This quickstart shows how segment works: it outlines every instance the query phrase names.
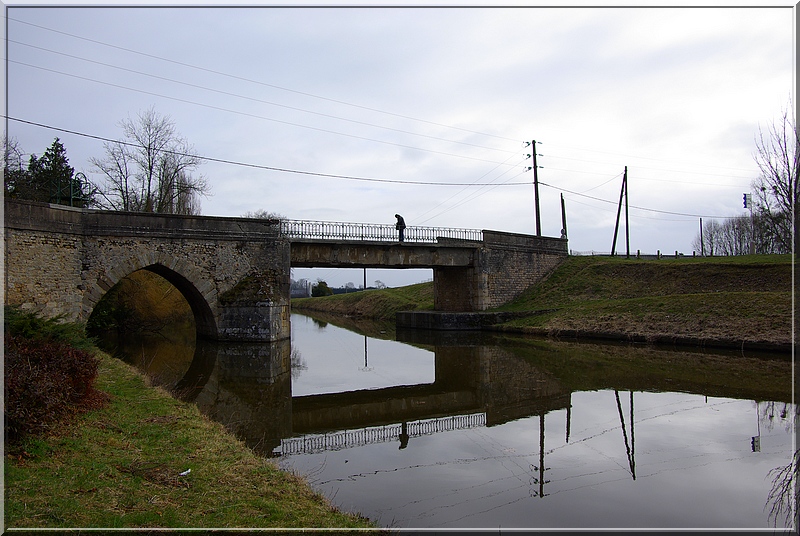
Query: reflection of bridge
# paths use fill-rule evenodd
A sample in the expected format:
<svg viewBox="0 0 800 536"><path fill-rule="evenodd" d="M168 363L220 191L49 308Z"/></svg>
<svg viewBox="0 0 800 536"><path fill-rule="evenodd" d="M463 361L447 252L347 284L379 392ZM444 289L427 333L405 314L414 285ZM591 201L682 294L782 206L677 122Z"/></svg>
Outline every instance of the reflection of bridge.
<svg viewBox="0 0 800 536"><path fill-rule="evenodd" d="M69 321L86 321L101 298L124 277L142 268L158 274L174 285L188 301L194 315L198 336L211 340L272 341L289 338L290 267L368 267L433 269L435 310L449 312L481 311L508 302L548 274L567 257L567 239L487 231L407 227L407 242L394 242L392 226L210 217L101 211L5 199L5 303L42 311L45 316L63 315Z"/></svg>
<svg viewBox="0 0 800 536"><path fill-rule="evenodd" d="M358 429L349 429L321 434L313 434L281 439L280 447L274 453L279 455L307 454L325 451L346 449L371 444L401 440L401 434L405 432L408 439L443 432L481 427L486 425L486 413L477 413L466 415L460 415L422 420L400 424L394 424Z"/></svg>

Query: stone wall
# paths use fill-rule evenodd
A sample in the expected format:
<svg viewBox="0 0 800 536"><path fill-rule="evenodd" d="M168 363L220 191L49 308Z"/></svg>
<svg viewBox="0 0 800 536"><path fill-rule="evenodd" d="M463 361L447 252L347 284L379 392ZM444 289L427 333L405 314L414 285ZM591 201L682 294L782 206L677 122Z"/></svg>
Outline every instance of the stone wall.
<svg viewBox="0 0 800 536"><path fill-rule="evenodd" d="M523 291L547 277L556 267L566 260L568 254L567 240L563 239L484 231L484 244L481 257L482 270L486 275L486 303L484 309L500 306L519 296Z"/></svg>
<svg viewBox="0 0 800 536"><path fill-rule="evenodd" d="M5 303L40 311L47 316L63 315L68 320L85 322L102 296L124 277L137 270L148 269L167 279L185 296L194 313L199 336L225 340L274 340L289 337L289 242L279 235L277 221L96 211L14 200L5 200Z"/></svg>

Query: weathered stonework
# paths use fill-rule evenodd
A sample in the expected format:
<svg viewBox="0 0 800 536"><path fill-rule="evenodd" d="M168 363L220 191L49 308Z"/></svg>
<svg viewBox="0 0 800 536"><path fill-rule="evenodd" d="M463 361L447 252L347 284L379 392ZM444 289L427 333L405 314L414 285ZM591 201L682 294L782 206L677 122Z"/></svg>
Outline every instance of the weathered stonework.
<svg viewBox="0 0 800 536"><path fill-rule="evenodd" d="M546 276L567 257L567 240L483 230L483 241L440 239L434 244L351 242L328 240L289 240L280 234L279 221L86 210L48 204L5 199L5 303L41 311L46 317L61 316L70 321L87 321L98 302L119 281L135 271L145 269L164 277L184 295L194 314L198 335L212 340L273 341L290 337L289 282L291 266L432 268L434 272L434 307L437 311L458 312L482 311L506 303Z"/></svg>
<svg viewBox="0 0 800 536"><path fill-rule="evenodd" d="M150 270L164 277L182 292L194 312L199 336L222 340L279 340L290 336L289 311L289 242L278 235L278 222L235 218L219 218L80 210L60 206L14 200L5 200L5 303L38 310L48 317L60 315L71 321L86 321L102 296L124 277L140 269ZM258 280L258 292L240 296L238 300L226 304L220 297L228 294L243 280Z"/></svg>
<svg viewBox="0 0 800 536"><path fill-rule="evenodd" d="M567 241L559 238L541 237L483 230L484 242L481 268L486 277L487 292L486 306L479 310L500 306L519 296L525 289L542 280L567 258Z"/></svg>

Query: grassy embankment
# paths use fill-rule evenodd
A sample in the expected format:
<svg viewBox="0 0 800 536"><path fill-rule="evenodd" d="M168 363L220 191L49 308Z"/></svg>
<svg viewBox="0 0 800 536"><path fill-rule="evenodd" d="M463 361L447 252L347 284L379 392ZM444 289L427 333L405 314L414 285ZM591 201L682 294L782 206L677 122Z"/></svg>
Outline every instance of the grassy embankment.
<svg viewBox="0 0 800 536"><path fill-rule="evenodd" d="M416 284L404 287L372 290L321 297L292 299L292 308L298 311L312 311L363 318L394 321L396 312L408 310L433 310L433 286L432 282Z"/></svg>
<svg viewBox="0 0 800 536"><path fill-rule="evenodd" d="M516 299L497 310L531 313L496 327L504 330L553 335L569 333L590 336L594 334L625 339L634 336L647 338L682 337L699 341L741 341L780 344L791 344L791 256L784 255L729 257L664 259L657 261L602 257L571 257L540 284L530 288ZM389 289L329 297L292 300L296 310L312 310L356 316L392 318L397 310L432 309L432 282L396 289Z"/></svg>
<svg viewBox="0 0 800 536"><path fill-rule="evenodd" d="M51 427L42 435L29 438L5 451L5 528L22 529L30 528L209 527L269 528L314 527L364 528L374 527L367 519L337 511L302 479L278 469L273 462L255 454L218 424L201 415L195 406L178 401L162 389L150 387L145 377L128 365L101 352L96 387L111 396L107 406L74 417Z"/></svg>

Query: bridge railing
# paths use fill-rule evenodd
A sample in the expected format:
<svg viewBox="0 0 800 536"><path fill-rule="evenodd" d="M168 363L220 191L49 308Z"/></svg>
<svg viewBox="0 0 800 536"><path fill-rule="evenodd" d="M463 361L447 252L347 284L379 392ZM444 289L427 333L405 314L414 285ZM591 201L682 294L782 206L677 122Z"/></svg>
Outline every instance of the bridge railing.
<svg viewBox="0 0 800 536"><path fill-rule="evenodd" d="M283 439L280 446L273 450L273 454L281 456L296 454L307 454L347 449L366 445L399 440L404 428L400 423L359 429L350 429L322 434L313 434ZM468 429L486 426L486 413L476 413L471 414L425 419L406 423L405 430L409 438L413 438L445 432Z"/></svg>
<svg viewBox="0 0 800 536"><path fill-rule="evenodd" d="M281 234L289 238L305 239L336 240L381 241L398 241L398 231L393 224L373 224L317 221L295 220L282 219L280 223ZM410 226L405 229L404 238L405 242L426 243L436 243L438 238L448 238L475 241L483 241L482 230L433 227Z"/></svg>

